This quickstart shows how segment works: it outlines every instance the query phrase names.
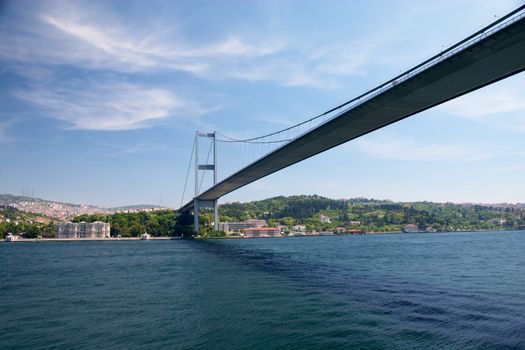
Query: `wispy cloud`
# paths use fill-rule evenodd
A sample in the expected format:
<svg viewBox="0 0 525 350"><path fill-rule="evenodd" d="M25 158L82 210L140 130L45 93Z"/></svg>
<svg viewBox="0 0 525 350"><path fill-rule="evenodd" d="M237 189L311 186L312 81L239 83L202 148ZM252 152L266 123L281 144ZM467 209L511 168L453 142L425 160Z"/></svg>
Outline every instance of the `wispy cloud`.
<svg viewBox="0 0 525 350"><path fill-rule="evenodd" d="M0 58L23 63L54 65L69 65L89 69L99 69L123 72L135 72L169 70L182 72L207 79L232 79L252 81L267 81L286 86L307 86L319 88L334 88L342 77L362 73L370 53L370 44L354 43L334 46L328 45L320 46L314 43L309 47L300 47L282 35L264 38L240 33L228 33L224 38L209 42L195 42L174 31L171 35L155 35L153 28L138 28L113 19L109 21L91 9L71 4L38 10L30 23L4 23L4 28L10 26L10 31L0 31Z"/></svg>
<svg viewBox="0 0 525 350"><path fill-rule="evenodd" d="M467 118L481 118L492 115L525 110L525 91L519 88L508 86L500 86L498 87L488 87L452 101L447 104L447 109L456 115Z"/></svg>
<svg viewBox="0 0 525 350"><path fill-rule="evenodd" d="M382 135L378 136L371 135L355 140L353 146L359 151L367 155L377 158L410 161L474 161L486 159L493 155L478 148L461 145L440 144L428 143L423 141L415 140L406 136L388 136Z"/></svg>
<svg viewBox="0 0 525 350"><path fill-rule="evenodd" d="M14 138L8 134L8 129L11 123L12 122L9 121L5 122L1 122L0 125L0 144L4 143L8 143L14 141Z"/></svg>
<svg viewBox="0 0 525 350"><path fill-rule="evenodd" d="M263 116L263 117L258 119L257 121L266 124L271 124L275 125L279 127L287 127L291 125L293 123L286 119L286 117L273 115L274 116L266 116L268 117Z"/></svg>
<svg viewBox="0 0 525 350"><path fill-rule="evenodd" d="M452 115L473 120L477 122L493 125L497 127L520 132L525 132L525 91L523 88L525 80L523 75L518 75L506 80L471 93L447 103L443 107L445 111Z"/></svg>
<svg viewBox="0 0 525 350"><path fill-rule="evenodd" d="M229 37L220 42L198 47L187 47L183 42L176 46L161 42L155 42L154 38L149 35L141 36L127 28L114 26L110 27L94 21L79 22L68 18L43 14L41 20L56 29L59 34L66 34L69 38L64 45L85 45L91 56L86 56L90 61L98 64L124 70L171 69L197 74L202 74L212 68L211 58L231 57L252 58L271 54L280 49L279 45L267 44L251 45L239 37ZM73 57L73 61L77 58Z"/></svg>
<svg viewBox="0 0 525 350"><path fill-rule="evenodd" d="M373 51L372 45L366 45L359 43L349 43L345 45L338 45L310 48L298 48L288 47L277 55L271 55L258 60L253 60L242 62L238 62L227 69L225 74L219 73L219 76L256 82L261 81L270 81L283 86L305 86L323 89L333 89L340 86L343 78L353 75L364 75L367 62Z"/></svg>
<svg viewBox="0 0 525 350"><path fill-rule="evenodd" d="M163 145L154 145L148 144L144 142L139 142L139 143L125 147L121 146L112 146L116 150L104 153L103 155L109 157L116 157L116 158L128 155L142 154L146 153L164 151L171 151L167 146Z"/></svg>
<svg viewBox="0 0 525 350"><path fill-rule="evenodd" d="M247 186L251 189L260 192L266 192L273 191L275 188L276 187L268 182L269 181L263 180L259 180L255 182L248 185Z"/></svg>
<svg viewBox="0 0 525 350"><path fill-rule="evenodd" d="M495 168L491 169L490 173L504 173L509 172L520 171L525 169L525 163L516 163L518 164L514 164L506 166Z"/></svg>
<svg viewBox="0 0 525 350"><path fill-rule="evenodd" d="M512 154L508 162L512 164L510 164L498 167L492 167L490 170L491 173L500 173L515 172L525 170L525 151L518 151L510 154Z"/></svg>
<svg viewBox="0 0 525 350"><path fill-rule="evenodd" d="M87 81L76 81L61 85L47 85L43 86L37 85L27 90L19 90L14 92L15 96L39 107L50 117L63 121L67 126L73 129L98 130L125 130L141 128L170 117L182 110L191 108L190 104L168 90L156 88L147 88L127 83L94 83Z"/></svg>
<svg viewBox="0 0 525 350"><path fill-rule="evenodd" d="M3 34L0 41L0 57L22 61L38 62L50 64L71 64L90 68L113 69L123 71L136 71L152 69L171 69L197 74L210 68L210 62L206 58L229 57L242 57L251 58L270 54L279 49L279 45L269 44L250 45L239 37L231 36L220 42L190 48L180 40L175 44L157 40L150 34L143 34L126 25L110 24L100 20L98 16L83 8L62 13L58 10L34 14L34 22L27 26L21 27L15 23L10 24L20 29L9 35ZM78 13L83 13L85 16L79 17Z"/></svg>

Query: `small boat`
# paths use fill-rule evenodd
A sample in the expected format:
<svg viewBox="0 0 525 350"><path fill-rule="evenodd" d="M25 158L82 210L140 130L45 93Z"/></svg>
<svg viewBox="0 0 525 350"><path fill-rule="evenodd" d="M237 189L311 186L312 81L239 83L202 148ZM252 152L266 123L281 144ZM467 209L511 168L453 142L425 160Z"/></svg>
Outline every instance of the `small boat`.
<svg viewBox="0 0 525 350"><path fill-rule="evenodd" d="M151 235L146 232L145 233L141 235L140 239L143 240L149 240L151 236Z"/></svg>
<svg viewBox="0 0 525 350"><path fill-rule="evenodd" d="M333 232L327 231L322 231L324 232L320 232L319 235L322 236L333 236L334 234Z"/></svg>
<svg viewBox="0 0 525 350"><path fill-rule="evenodd" d="M10 233L5 237L5 241L8 242L13 242L17 240L18 238L18 236L14 235L11 233Z"/></svg>

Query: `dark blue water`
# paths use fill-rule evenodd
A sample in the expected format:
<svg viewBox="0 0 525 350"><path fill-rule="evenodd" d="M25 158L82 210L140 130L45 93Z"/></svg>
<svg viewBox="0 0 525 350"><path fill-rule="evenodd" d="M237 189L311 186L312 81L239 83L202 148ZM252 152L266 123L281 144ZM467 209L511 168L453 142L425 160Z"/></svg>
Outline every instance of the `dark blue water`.
<svg viewBox="0 0 525 350"><path fill-rule="evenodd" d="M37 243L0 243L0 349L7 349L404 349L525 349L525 231L512 232L393 235L236 240Z"/></svg>

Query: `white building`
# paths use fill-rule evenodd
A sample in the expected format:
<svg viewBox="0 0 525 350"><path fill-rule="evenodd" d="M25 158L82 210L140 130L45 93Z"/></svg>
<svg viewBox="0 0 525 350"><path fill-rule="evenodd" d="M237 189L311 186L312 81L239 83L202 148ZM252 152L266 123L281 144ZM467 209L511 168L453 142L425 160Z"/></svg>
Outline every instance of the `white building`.
<svg viewBox="0 0 525 350"><path fill-rule="evenodd" d="M294 225L292 229L293 231L300 232L305 232L306 230L306 226L304 225Z"/></svg>
<svg viewBox="0 0 525 350"><path fill-rule="evenodd" d="M95 222L91 223L80 222L80 223L67 222L65 223L60 223L56 225L56 238L88 238L95 239L110 238L110 224L98 221Z"/></svg>
<svg viewBox="0 0 525 350"><path fill-rule="evenodd" d="M331 221L329 217L324 215L320 215L320 222L323 223L331 223Z"/></svg>

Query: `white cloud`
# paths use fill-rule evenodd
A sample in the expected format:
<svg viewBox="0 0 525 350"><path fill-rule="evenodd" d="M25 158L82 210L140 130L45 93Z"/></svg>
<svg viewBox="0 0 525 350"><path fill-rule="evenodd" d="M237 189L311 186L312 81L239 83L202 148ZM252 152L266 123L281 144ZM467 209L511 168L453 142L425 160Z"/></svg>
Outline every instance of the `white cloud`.
<svg viewBox="0 0 525 350"><path fill-rule="evenodd" d="M387 159L411 161L475 161L490 158L491 154L482 150L477 147L470 147L461 145L439 144L434 144L416 140L403 136L369 135L354 141L352 147L363 153L373 157Z"/></svg>
<svg viewBox="0 0 525 350"><path fill-rule="evenodd" d="M127 83L92 83L84 81L79 81L60 86L49 85L41 86L37 85L28 90L19 90L14 93L17 97L38 106L49 116L65 122L68 126L74 129L99 130L125 130L141 128L171 117L178 112L189 109L191 105L169 91L157 88L147 88Z"/></svg>

